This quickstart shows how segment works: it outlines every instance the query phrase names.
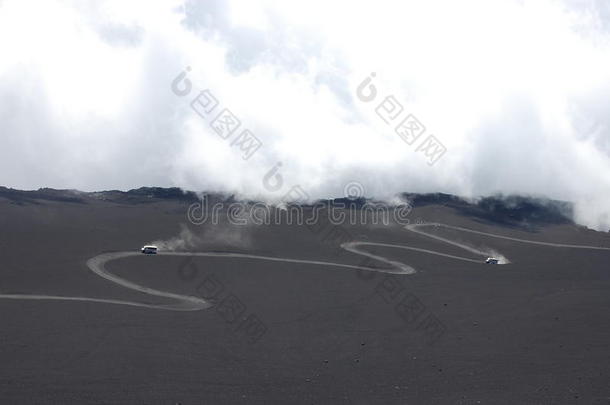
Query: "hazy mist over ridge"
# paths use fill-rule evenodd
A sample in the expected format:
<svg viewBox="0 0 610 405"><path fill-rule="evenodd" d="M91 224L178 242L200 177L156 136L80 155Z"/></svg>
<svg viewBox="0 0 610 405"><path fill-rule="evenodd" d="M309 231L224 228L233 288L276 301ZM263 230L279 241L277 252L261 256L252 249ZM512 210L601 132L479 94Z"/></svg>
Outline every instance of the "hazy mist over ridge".
<svg viewBox="0 0 610 405"><path fill-rule="evenodd" d="M365 197L390 198L401 192L442 192L469 197L499 193L543 196L575 203L575 221L594 228L608 230L610 219L610 3L602 1L481 1L373 2L220 1L190 2L39 2L0 0L0 185L24 189L43 187L74 188L83 190L128 189L148 185L232 192L248 197L279 201L297 184L313 199L344 195L345 186L355 181L363 187ZM425 126L448 150L433 166L415 146L406 144L376 113L375 108L390 94ZM205 88L220 102L215 112L227 108L252 132L263 144L248 160L232 143L237 135L223 139L191 107L191 102ZM356 90L372 72L377 98L363 103ZM184 71L192 89L185 96L172 92L172 82Z"/></svg>

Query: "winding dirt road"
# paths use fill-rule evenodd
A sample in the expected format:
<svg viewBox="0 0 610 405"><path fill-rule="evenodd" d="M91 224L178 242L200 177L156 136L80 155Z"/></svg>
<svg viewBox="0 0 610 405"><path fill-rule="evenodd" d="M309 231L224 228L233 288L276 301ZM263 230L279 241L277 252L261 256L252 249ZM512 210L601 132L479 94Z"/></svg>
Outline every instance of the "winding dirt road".
<svg viewBox="0 0 610 405"><path fill-rule="evenodd" d="M132 301L74 296L63 296L24 294L0 294L0 299L29 300L45 300L78 301L122 305L154 309L178 311L196 311L205 309L213 305L207 301L198 297L173 293L158 290L135 283L113 274L105 268L105 264L111 261L133 256L141 256L140 252L118 252L101 254L92 258L87 261L87 267L97 275L122 287L157 297L166 298L175 301L169 304L152 304ZM385 257L368 252L359 248L363 246L377 246L408 250L481 264L484 261L449 254L431 250L401 245L382 243L354 241L341 244L342 248L348 251L390 265L387 269L374 268L370 267L322 261L285 258L236 253L198 252L159 252L160 256L172 256L242 258L257 260L339 267L352 269L397 274L412 274L416 272L414 268L404 263L391 260ZM504 236L448 225L433 223L408 225L404 226L406 230L453 245L481 257L487 257L493 252L501 258L500 264L510 263L505 257L495 252L480 250L464 244L423 231L417 228L426 227L440 227L523 243L538 245L549 247L602 250L610 251L608 247L549 243L522 239Z"/></svg>

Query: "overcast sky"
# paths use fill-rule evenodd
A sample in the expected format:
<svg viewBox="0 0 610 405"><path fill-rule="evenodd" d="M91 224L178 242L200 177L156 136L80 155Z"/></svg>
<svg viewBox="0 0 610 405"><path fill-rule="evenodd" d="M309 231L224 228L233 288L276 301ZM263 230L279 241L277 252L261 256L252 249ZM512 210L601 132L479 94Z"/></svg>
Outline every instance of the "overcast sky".
<svg viewBox="0 0 610 405"><path fill-rule="evenodd" d="M501 192L543 196L575 202L579 223L608 230L610 217L610 2L565 0L367 1L147 1L72 2L0 0L0 185L24 189L47 187L89 190L136 188L142 186L179 186L187 189L227 191L254 198L279 199L297 184L312 198L341 196L350 182L358 182L367 197L390 198L398 192L444 192L473 197ZM409 145L394 129L409 113L425 127L425 132ZM212 129L214 118L227 108L241 124L234 132ZM431 134L447 149L433 165L422 146ZM247 159L237 140L251 133L262 145ZM199 115L190 104L196 99L201 113L206 89L218 105L207 115ZM377 107L392 95L394 112L384 115ZM373 73L374 78L358 92L358 86ZM278 164L280 180L268 172ZM186 80L172 81L184 71Z"/></svg>

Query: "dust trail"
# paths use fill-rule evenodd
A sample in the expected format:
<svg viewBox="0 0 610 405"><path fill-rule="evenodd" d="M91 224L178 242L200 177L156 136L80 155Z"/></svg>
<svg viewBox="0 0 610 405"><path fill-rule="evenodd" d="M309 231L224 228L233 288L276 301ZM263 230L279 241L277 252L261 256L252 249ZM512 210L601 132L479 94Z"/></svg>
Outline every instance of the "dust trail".
<svg viewBox="0 0 610 405"><path fill-rule="evenodd" d="M404 229L456 246L481 256L492 256L500 259L500 264L507 264L511 261L502 254L492 249L481 250L435 235L415 229L424 226L429 226L442 227L459 231L482 235L495 238L508 240L523 243L549 247L577 249L602 250L610 251L610 247L583 245L562 244L558 243L544 242L493 234L486 232L478 231L466 228L438 223L429 223L425 224L418 224L406 225Z"/></svg>
<svg viewBox="0 0 610 405"><path fill-rule="evenodd" d="M151 304L133 301L83 297L25 294L0 294L0 299L74 301L113 304L155 309L178 311L195 311L205 309L213 305L209 302L198 297L178 294L158 290L143 286L106 271L105 264L110 261L133 256L143 256L138 252L117 252L115 253L106 253L93 257L87 261L87 267L97 275L120 286L153 296L168 298L176 301L171 304ZM410 274L415 271L408 266L379 257L379 260L391 265L394 269L381 269L369 267L321 261L284 258L236 253L201 252L159 252L159 256L183 256L236 258L316 265L329 266L361 270L400 274ZM365 254L372 257L377 257L373 255Z"/></svg>
<svg viewBox="0 0 610 405"><path fill-rule="evenodd" d="M135 283L111 273L105 268L105 264L111 261L133 256L142 256L140 252L117 252L115 253L106 253L93 257L87 261L87 268L98 276L123 287L149 295L174 300L169 304L154 304L132 301L86 297L72 296L62 296L27 294L0 294L0 299L27 300L47 300L89 302L131 306L152 309L179 311L196 311L208 308L213 305L206 300L193 296L177 294L158 290ZM356 241L341 244L342 248L352 253L370 258L374 260L389 265L387 269L314 260L295 259L237 253L205 252L160 252L159 255L166 256L221 257L225 258L259 260L288 263L294 263L316 265L395 274L412 274L417 271L407 264L359 249L358 246L377 246L408 250L465 261L476 263L482 263L482 261L426 249L394 244ZM534 241L504 236L438 223L422 224L406 225L406 230L453 245L477 255L485 257L489 254L491 250L480 250L458 242L416 229L427 226L441 227L524 243L553 247L601 250L606 250L610 251L610 247L562 244ZM510 262L498 252L494 252L494 256L501 258L503 263Z"/></svg>
<svg viewBox="0 0 610 405"><path fill-rule="evenodd" d="M480 256L487 257L491 256L499 259L499 264L506 264L510 263L509 259L497 251L492 249L477 249L467 245L436 235L424 232L415 228L426 226L442 227L462 231L470 231L469 229L451 226L438 223L427 223L425 224L416 224L406 225L405 229L421 235L447 243L465 250ZM460 257L450 256L449 257L459 258ZM471 259L471 261L480 262ZM479 233L476 231L472 231L472 232ZM437 252L432 254L438 254Z"/></svg>

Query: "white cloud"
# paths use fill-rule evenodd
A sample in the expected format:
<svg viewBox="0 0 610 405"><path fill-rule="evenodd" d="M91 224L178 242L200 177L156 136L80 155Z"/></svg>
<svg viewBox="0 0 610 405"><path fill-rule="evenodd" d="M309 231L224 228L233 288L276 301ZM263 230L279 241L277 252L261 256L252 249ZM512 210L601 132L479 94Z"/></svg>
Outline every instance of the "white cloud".
<svg viewBox="0 0 610 405"><path fill-rule="evenodd" d="M551 1L484 0L411 2L233 1L181 2L110 1L97 3L0 1L0 184L22 188L46 186L91 190L154 185L229 191L247 196L277 199L298 183L313 197L341 196L345 183L361 181L370 196L388 198L401 191L441 191L470 196L499 192L543 195L576 202L579 222L598 228L610 227L610 120L607 113L610 102L610 12L604 1ZM373 112L377 102L391 93L447 146L448 152L431 168L415 146L408 146ZM250 160L244 161L236 148L210 130L208 123L192 111L188 102L206 87L265 144ZM355 95L356 86L373 71L379 96L375 103L362 103ZM170 92L170 82L187 66L191 66L192 94L181 98ZM261 179L276 162L282 162L283 189L272 193L264 188Z"/></svg>

